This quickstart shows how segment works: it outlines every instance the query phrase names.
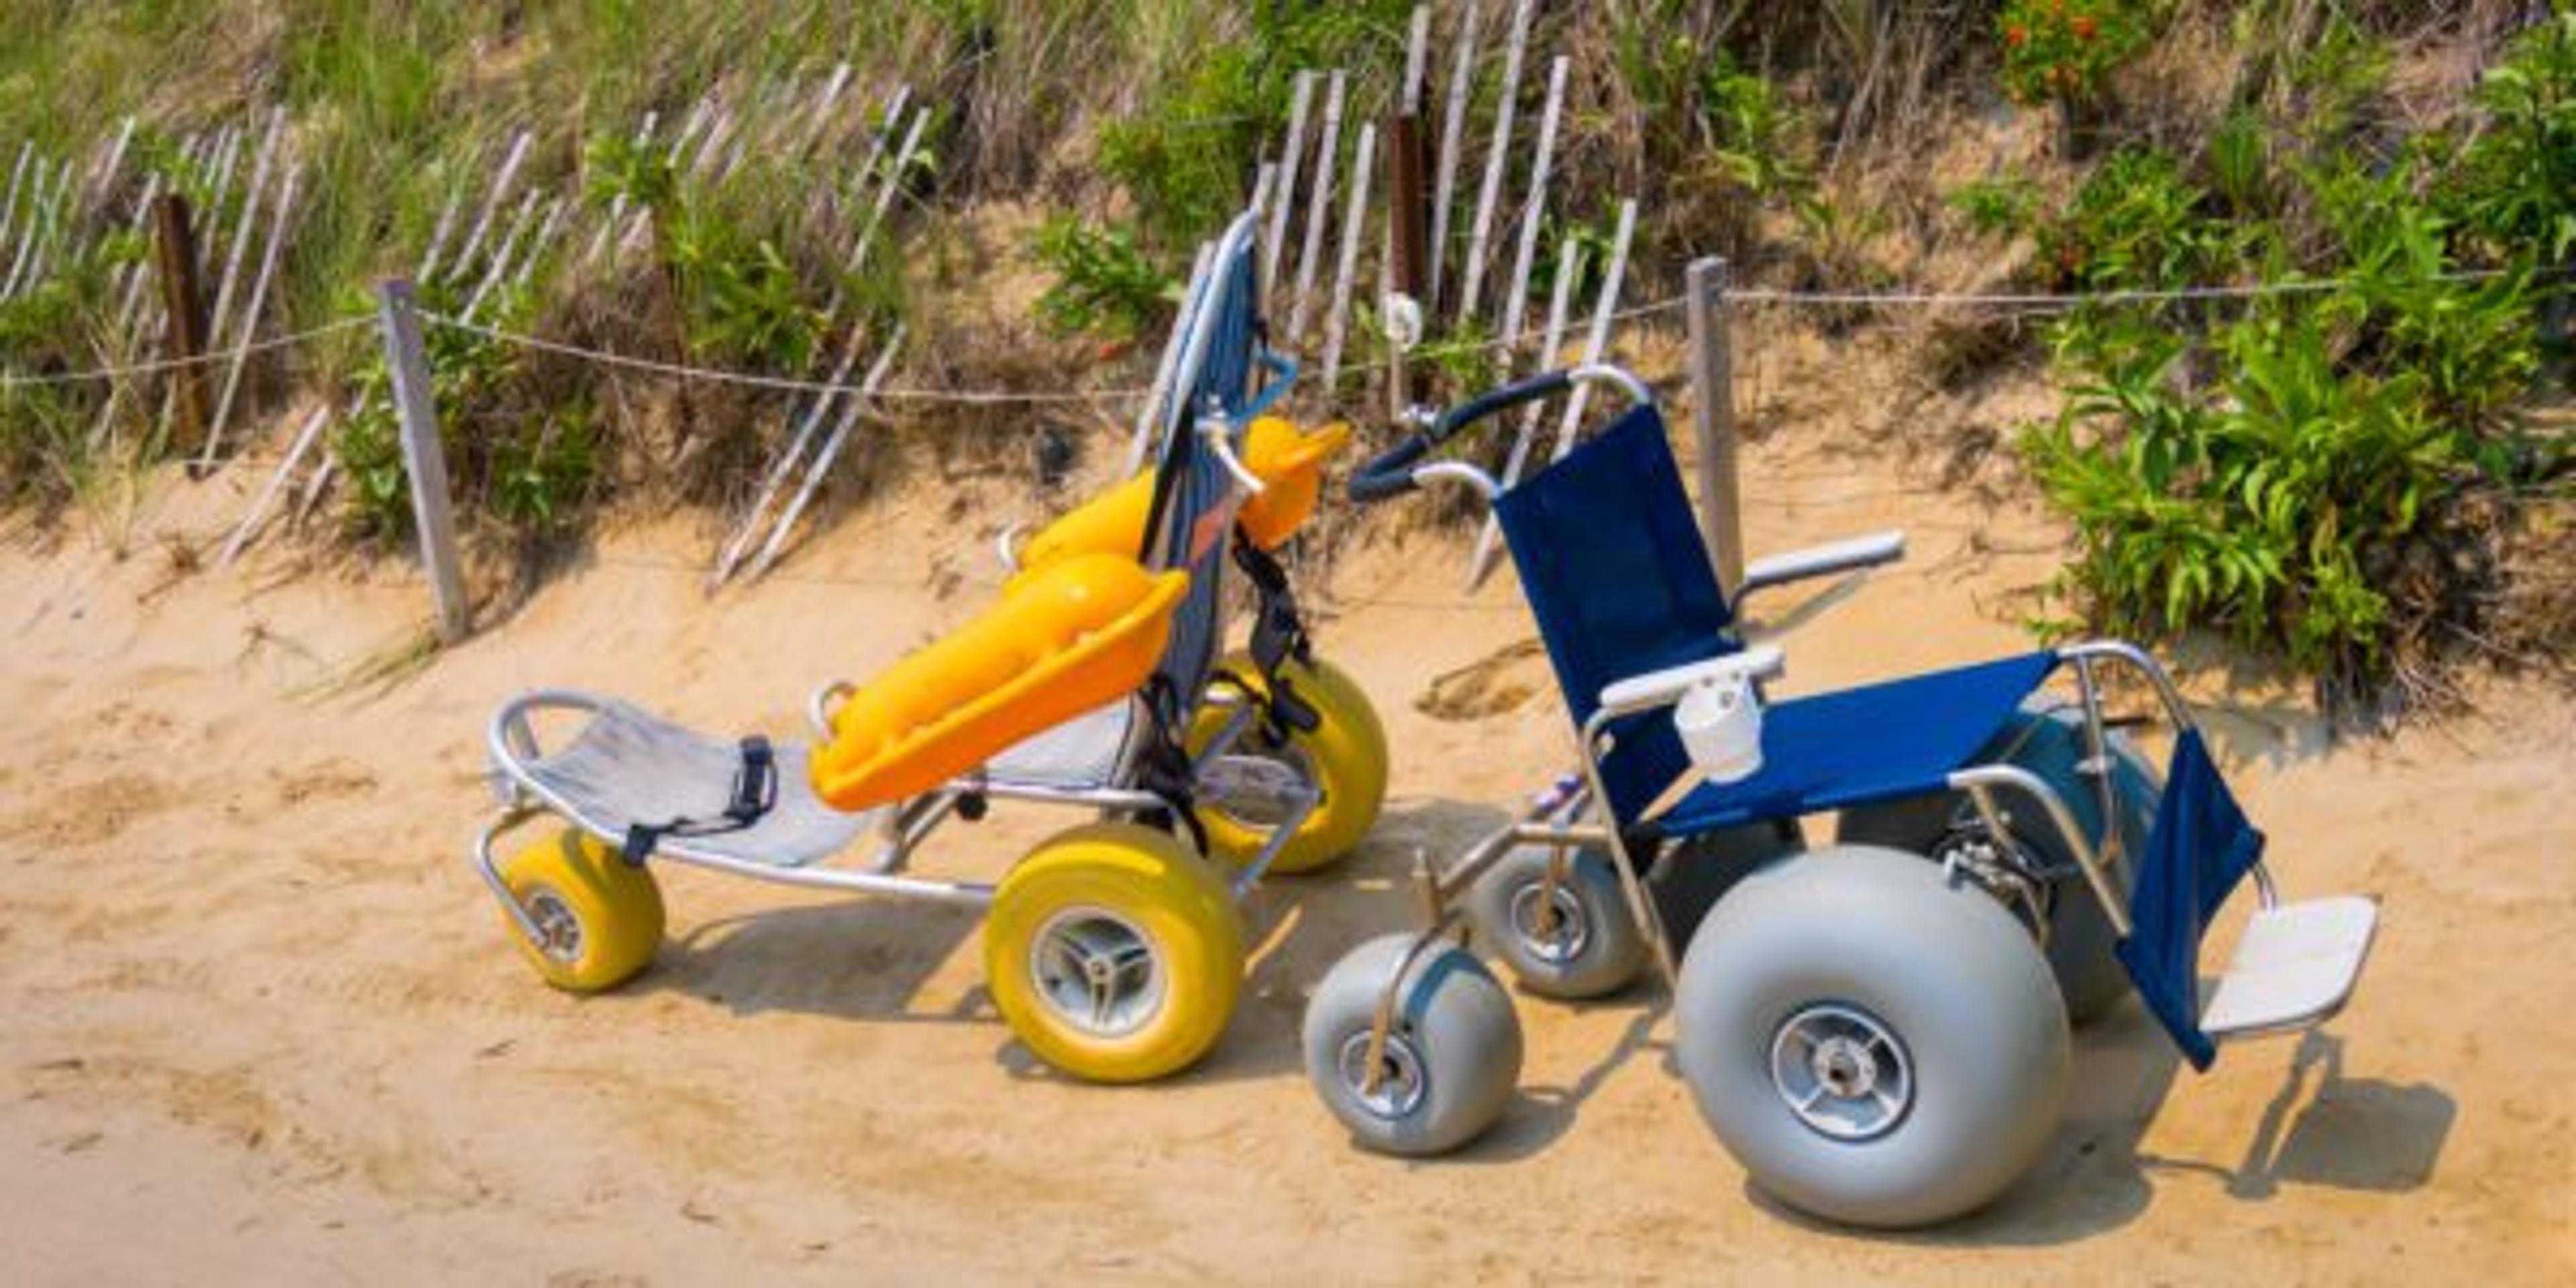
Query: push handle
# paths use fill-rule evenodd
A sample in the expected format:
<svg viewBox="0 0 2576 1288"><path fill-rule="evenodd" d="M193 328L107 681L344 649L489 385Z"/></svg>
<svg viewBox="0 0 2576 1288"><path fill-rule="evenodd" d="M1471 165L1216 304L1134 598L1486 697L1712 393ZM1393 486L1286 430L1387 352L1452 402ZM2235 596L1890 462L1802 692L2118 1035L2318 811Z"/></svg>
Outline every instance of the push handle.
<svg viewBox="0 0 2576 1288"><path fill-rule="evenodd" d="M1537 374L1492 390L1440 413L1425 430L1401 441L1360 468L1349 483L1349 495L1356 504L1381 501L1416 490L1421 476L1413 467L1430 451L1476 422L1520 405L1560 394L1577 386L1598 383L1615 384L1633 403L1651 403L1653 395L1647 384L1625 370L1604 364L1589 364ZM1489 499L1501 489L1481 471L1461 466L1457 477L1478 483Z"/></svg>
<svg viewBox="0 0 2576 1288"><path fill-rule="evenodd" d="M1355 504L1376 503L1412 492L1418 487L1411 468L1427 454L1434 441L1425 433L1417 433L1406 438L1364 464L1352 476L1348 485L1348 495Z"/></svg>
<svg viewBox="0 0 2576 1288"><path fill-rule="evenodd" d="M1558 369L1525 378L1488 391L1464 403L1455 405L1443 411L1428 432L1433 443L1444 441L1473 423L1513 407L1563 392L1573 385L1572 369Z"/></svg>

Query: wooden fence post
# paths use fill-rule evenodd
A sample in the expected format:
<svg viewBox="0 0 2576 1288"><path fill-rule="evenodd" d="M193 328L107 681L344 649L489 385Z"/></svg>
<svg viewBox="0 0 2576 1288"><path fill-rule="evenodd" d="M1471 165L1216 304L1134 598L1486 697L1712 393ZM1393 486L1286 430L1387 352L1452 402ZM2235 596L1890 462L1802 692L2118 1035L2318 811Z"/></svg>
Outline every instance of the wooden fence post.
<svg viewBox="0 0 2576 1288"><path fill-rule="evenodd" d="M1391 262L1393 289L1429 306L1425 298L1427 281L1427 196L1424 189L1424 142L1419 115L1401 111L1391 116L1386 135Z"/></svg>
<svg viewBox="0 0 2576 1288"><path fill-rule="evenodd" d="M1720 584L1730 596L1742 583L1744 553L1736 456L1737 433L1732 390L1732 352L1726 296L1730 274L1726 259L1713 257L1694 261L1688 268L1687 318L1691 347L1692 417L1700 492L1701 526Z"/></svg>
<svg viewBox="0 0 2576 1288"><path fill-rule="evenodd" d="M463 639L470 629L470 617L454 535L450 487L436 416L435 399L412 282L393 278L380 284L380 321L400 429L400 441L410 485L422 560L432 584L440 642L450 645Z"/></svg>
<svg viewBox="0 0 2576 1288"><path fill-rule="evenodd" d="M200 448L207 434L209 418L202 368L205 317L190 206L183 194L166 193L155 204L156 258L167 318L167 360L181 364L171 369L179 434L178 448L183 454Z"/></svg>

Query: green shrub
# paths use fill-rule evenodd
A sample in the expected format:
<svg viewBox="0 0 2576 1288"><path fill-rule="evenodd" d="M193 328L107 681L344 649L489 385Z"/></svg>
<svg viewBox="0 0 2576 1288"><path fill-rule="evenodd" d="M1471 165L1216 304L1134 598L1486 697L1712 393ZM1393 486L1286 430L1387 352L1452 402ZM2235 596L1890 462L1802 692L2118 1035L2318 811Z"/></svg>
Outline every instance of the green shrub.
<svg viewBox="0 0 2576 1288"><path fill-rule="evenodd" d="M1039 230L1036 247L1038 259L1056 273L1056 281L1036 300L1040 318L1057 334L1092 332L1123 341L1152 331L1179 301L1184 284L1155 266L1125 229L1100 228L1069 215L1052 218Z"/></svg>
<svg viewBox="0 0 2576 1288"><path fill-rule="evenodd" d="M2492 256L2532 255L2551 267L2566 263L2576 246L2576 9L2562 5L2553 19L2522 36L2502 63L2487 74L2477 94L2489 120L2461 158L2453 201L2463 222Z"/></svg>
<svg viewBox="0 0 2576 1288"><path fill-rule="evenodd" d="M1964 216L1973 229L1988 236L2009 237L2023 233L2033 226L2040 213L2043 197L2037 186L2028 179L2018 175L2007 175L1993 179L1971 181L1948 193L1947 203Z"/></svg>
<svg viewBox="0 0 2576 1288"><path fill-rule="evenodd" d="M1164 30L1146 33L1135 71L1147 89L1131 113L1100 128L1100 169L1132 195L1146 243L1171 254L1218 230L1242 205L1259 150L1282 137L1293 75L1303 69L1401 65L1406 25L1414 0L1350 0L1333 4L1266 3L1246 7L1247 32L1232 39L1213 29L1224 7L1167 16L1153 6L1138 6L1140 22L1150 13L1174 19ZM1371 80L1354 77L1344 110L1347 131L1375 114ZM1318 85L1314 115L1322 114L1322 88Z"/></svg>
<svg viewBox="0 0 2576 1288"><path fill-rule="evenodd" d="M2042 256L2064 284L2104 291L2172 288L2205 283L2240 264L2247 242L2244 228L2209 214L2206 191L2190 182L2171 155L2133 147L2114 153L2086 179L2065 211L2041 224L2037 234Z"/></svg>
<svg viewBox="0 0 2576 1288"><path fill-rule="evenodd" d="M2104 626L2158 636L2206 624L2228 629L2243 643L2280 647L2301 667L2352 678L2382 674L2391 606L2370 571L2385 570L2433 502L2449 495L2470 473L2469 440L2428 415L2421 377L2410 373L2383 380L2342 371L2322 324L2306 314L2231 325L2214 340L2228 375L2213 398L2192 400L2176 392L2168 370L2137 368L2079 388L2063 416L2025 437L2025 451L2048 498L2078 527L2079 555L2066 574Z"/></svg>
<svg viewBox="0 0 2576 1288"><path fill-rule="evenodd" d="M1700 115L1710 137L1709 158L1737 186L1753 198L1801 202L1813 195L1816 181L1808 139L1812 129L1803 114L1792 107L1773 81L1739 64L1722 48L1709 57L1700 78Z"/></svg>

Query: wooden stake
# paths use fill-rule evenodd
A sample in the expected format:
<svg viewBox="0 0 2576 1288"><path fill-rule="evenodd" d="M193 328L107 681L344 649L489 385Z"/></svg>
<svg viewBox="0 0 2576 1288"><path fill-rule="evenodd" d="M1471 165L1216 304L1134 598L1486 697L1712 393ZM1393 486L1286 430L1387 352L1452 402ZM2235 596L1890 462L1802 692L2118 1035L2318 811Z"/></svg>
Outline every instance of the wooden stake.
<svg viewBox="0 0 2576 1288"><path fill-rule="evenodd" d="M1276 161L1266 160L1258 164L1248 210L1254 217L1256 225L1265 225L1271 206L1279 176L1279 166Z"/></svg>
<svg viewBox="0 0 2576 1288"><path fill-rule="evenodd" d="M905 337L904 325L897 323L885 347L869 371L859 394L849 400L828 439L814 458L800 486L769 537L750 573L755 578L765 574L781 555L786 540L839 455L853 426L872 400L893 363Z"/></svg>
<svg viewBox="0 0 2576 1288"><path fill-rule="evenodd" d="M824 85L810 116L810 122L794 152L799 159L809 156L829 129L835 109L852 79L853 69L849 61L838 62Z"/></svg>
<svg viewBox="0 0 2576 1288"><path fill-rule="evenodd" d="M198 260L189 204L183 195L172 193L161 197L156 204L156 254L165 311L168 360L184 364L171 370L178 433L175 445L183 452L197 449L207 436L208 414L201 362L204 349L204 311L198 276Z"/></svg>
<svg viewBox="0 0 2576 1288"><path fill-rule="evenodd" d="M1609 264L1593 316L1582 361L1586 365L1598 364L1605 357L1626 268L1636 219L1637 204L1633 198L1621 201ZM1572 450L1588 400L1590 385L1577 385L1567 403L1550 460L1560 460Z"/></svg>
<svg viewBox="0 0 2576 1288"><path fill-rule="evenodd" d="M789 442L775 460L738 528L719 553L706 587L711 593L732 576L775 498L804 457L821 423L841 394L835 389L815 392L793 430ZM840 358L823 383L837 387L847 378L858 358L864 335L854 326Z"/></svg>
<svg viewBox="0 0 2576 1288"><path fill-rule="evenodd" d="M217 556L217 567L229 567L257 534L270 509L284 490L288 480L314 444L329 421L329 406L325 404L315 408L294 438L285 458L260 491Z"/></svg>
<svg viewBox="0 0 2576 1288"><path fill-rule="evenodd" d="M234 336L235 347L198 468L211 470L223 436L250 355L247 347L257 336L258 322L289 231L292 210L300 184L301 166L291 166L282 182L272 220L269 238L246 306Z"/></svg>
<svg viewBox="0 0 2576 1288"><path fill-rule="evenodd" d="M1560 54L1552 63L1540 134L1535 153L1527 198L1521 216L1521 230L1510 289L1504 300L1500 336L1504 343L1517 348L1520 343L1527 289L1546 209L1547 191L1570 60Z"/></svg>
<svg viewBox="0 0 2576 1288"><path fill-rule="evenodd" d="M618 234L625 225L630 196L622 190L613 195L610 207L584 256L584 265L596 265L612 246L623 246ZM638 152L650 145L658 123L658 112L647 109L631 141L632 147Z"/></svg>
<svg viewBox="0 0 2576 1288"><path fill-rule="evenodd" d="M450 194L434 227L433 232L420 262L417 280L425 282L435 280L440 261L460 215L463 194L461 186L451 185Z"/></svg>
<svg viewBox="0 0 2576 1288"><path fill-rule="evenodd" d="M1346 333L1351 292L1361 244L1374 161L1375 123L1363 123L1355 148L1351 171L1350 192L1344 215L1340 253L1326 325L1326 334L1323 358L1325 395L1329 398L1336 388Z"/></svg>
<svg viewBox="0 0 2576 1288"><path fill-rule="evenodd" d="M284 109L275 109L257 152L249 188L244 193L210 317L210 334L216 347L222 346L230 330L228 320L237 282L253 238L260 203L275 162L286 119ZM209 465L222 430L220 410L215 427L210 433L202 466Z"/></svg>
<svg viewBox="0 0 2576 1288"><path fill-rule="evenodd" d="M435 396L411 282L395 278L380 285L380 322L400 427L401 444L410 486L422 560L431 582L440 641L450 644L463 640L470 628L470 613L453 531L452 496L436 417Z"/></svg>
<svg viewBox="0 0 2576 1288"><path fill-rule="evenodd" d="M1293 344L1306 334L1306 323L1318 262L1322 254L1326 225L1329 220L1334 174L1338 160L1339 136L1347 85L1346 73L1338 69L1330 72L1314 182L1311 188L1306 225L1286 338Z"/></svg>
<svg viewBox="0 0 2576 1288"><path fill-rule="evenodd" d="M532 141L532 131L523 129L515 138L485 198L468 238L449 267L448 277L457 279L470 270L491 228L501 202L505 201L525 160Z"/></svg>
<svg viewBox="0 0 2576 1288"><path fill-rule="evenodd" d="M1468 0L1462 14L1443 121L1432 200L1428 282L1423 304L1426 315L1437 314L1436 300L1443 288L1457 167L1464 145L1464 132L1471 101L1475 56L1481 18L1481 0Z"/></svg>
<svg viewBox="0 0 2576 1288"><path fill-rule="evenodd" d="M1396 110L1398 114L1420 116L1428 60L1432 7L1428 4L1420 4L1412 11L1409 24L1406 62Z"/></svg>
<svg viewBox="0 0 2576 1288"><path fill-rule="evenodd" d="M1386 204L1389 232L1388 251L1392 289L1423 303L1427 292L1428 274L1425 217L1423 134L1419 115L1400 113L1391 118L1387 139L1388 196Z"/></svg>
<svg viewBox="0 0 2576 1288"><path fill-rule="evenodd" d="M1477 201L1457 320L1462 326L1475 319L1487 266L1493 220L1505 174L1528 35L1536 0L1519 0L1507 45L1505 71L1488 150L1487 164Z"/></svg>
<svg viewBox="0 0 2576 1288"><path fill-rule="evenodd" d="M1544 333L1532 367L1534 372L1548 371L1556 364L1570 310L1571 298L1583 258L1581 243L1569 237L1561 243ZM1500 481L1507 491L1519 482L1537 438L1544 405L1543 399L1526 405ZM1467 588L1470 592L1480 586L1491 571L1498 551L1499 528L1497 520L1489 510L1471 556Z"/></svg>
<svg viewBox="0 0 2576 1288"><path fill-rule="evenodd" d="M460 316L468 320L475 317L492 292L507 276L515 260L516 253L537 214L537 204L543 194L533 187L523 197L500 243L493 253L478 284L469 296Z"/></svg>
<svg viewBox="0 0 2576 1288"><path fill-rule="evenodd" d="M544 217L526 255L521 258L513 278L514 286L525 287L533 280L537 268L561 231L568 205L562 197L549 199Z"/></svg>
<svg viewBox="0 0 2576 1288"><path fill-rule="evenodd" d="M103 163L87 180L87 189L94 199L102 199L112 188L114 182L121 170L137 128L137 118L129 114L123 120L120 130Z"/></svg>
<svg viewBox="0 0 2576 1288"><path fill-rule="evenodd" d="M37 166L36 180L26 211L26 219L16 238L5 278L0 278L0 302L16 298L38 253L48 212L58 200L59 190L55 175L68 175L68 165L57 171L40 160Z"/></svg>
<svg viewBox="0 0 2576 1288"><path fill-rule="evenodd" d="M867 222L859 236L848 267L849 274L855 275L863 268L875 236L903 185L905 175L932 114L930 108L924 107L916 111L890 168L880 185Z"/></svg>
<svg viewBox="0 0 2576 1288"><path fill-rule="evenodd" d="M1263 277L1266 288L1274 292L1273 307L1281 257L1288 233L1298 176L1302 167L1305 136L1318 73L1301 69L1294 76L1288 132L1278 163L1279 174L1264 248Z"/></svg>
<svg viewBox="0 0 2576 1288"><path fill-rule="evenodd" d="M1711 257L1692 262L1688 270L1687 318L1691 343L1692 416L1700 493L1700 525L1720 586L1731 596L1742 587L1744 557L1737 459L1737 430L1732 392L1732 360L1727 303L1729 268L1726 259Z"/></svg>
<svg viewBox="0 0 2576 1288"><path fill-rule="evenodd" d="M6 250L11 243L11 230L15 220L26 175L34 156L33 141L23 142L13 169L5 201L0 201L0 250Z"/></svg>

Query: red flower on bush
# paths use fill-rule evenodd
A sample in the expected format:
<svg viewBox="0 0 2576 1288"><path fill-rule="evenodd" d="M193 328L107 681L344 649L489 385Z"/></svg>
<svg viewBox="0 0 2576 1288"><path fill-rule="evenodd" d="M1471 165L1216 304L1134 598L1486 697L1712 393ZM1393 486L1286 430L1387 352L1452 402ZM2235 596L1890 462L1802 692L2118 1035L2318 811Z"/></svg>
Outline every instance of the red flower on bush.
<svg viewBox="0 0 2576 1288"><path fill-rule="evenodd" d="M2004 47L2003 81L2008 92L2020 102L2035 103L2053 98L2083 99L2092 97L2112 70L2143 47L2151 35L2150 24L2156 7L2145 0L2100 0L2071 7L2063 0L2007 0L1996 20Z"/></svg>

